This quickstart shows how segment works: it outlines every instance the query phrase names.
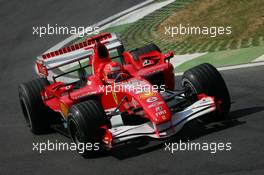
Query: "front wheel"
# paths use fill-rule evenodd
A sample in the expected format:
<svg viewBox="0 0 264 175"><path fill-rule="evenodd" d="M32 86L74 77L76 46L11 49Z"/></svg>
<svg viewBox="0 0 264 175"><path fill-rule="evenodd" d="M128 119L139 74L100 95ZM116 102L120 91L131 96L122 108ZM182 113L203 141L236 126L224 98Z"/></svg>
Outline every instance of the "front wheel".
<svg viewBox="0 0 264 175"><path fill-rule="evenodd" d="M182 79L182 84L185 88L190 90L191 95L195 94L204 93L209 96L210 96L214 97L216 101L220 103L220 109L217 113L218 116L222 118L223 117L227 116L230 110L231 105L229 92L228 90L225 82L221 75L215 67L210 64L206 63L193 67L185 72L184 73Z"/></svg>
<svg viewBox="0 0 264 175"><path fill-rule="evenodd" d="M103 109L99 103L97 101L93 100L89 100L74 105L71 107L70 112L68 116L68 129L70 136L72 140L77 146L77 152L84 157L88 158L89 157L95 157L100 153L103 151L101 145L102 138L104 133L104 130L100 128L102 126L106 124L106 115Z"/></svg>

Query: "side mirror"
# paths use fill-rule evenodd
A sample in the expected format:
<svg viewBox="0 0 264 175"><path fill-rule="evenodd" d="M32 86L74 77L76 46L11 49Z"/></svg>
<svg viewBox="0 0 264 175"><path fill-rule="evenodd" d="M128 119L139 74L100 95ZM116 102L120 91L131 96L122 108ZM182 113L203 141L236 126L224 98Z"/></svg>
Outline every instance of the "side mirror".
<svg viewBox="0 0 264 175"><path fill-rule="evenodd" d="M69 92L73 90L74 86L75 85L70 84L72 85L67 85L61 88L60 87L60 91L67 92Z"/></svg>
<svg viewBox="0 0 264 175"><path fill-rule="evenodd" d="M163 60L170 60L174 55L175 54L171 51L169 51L169 52L165 54L165 59Z"/></svg>
<svg viewBox="0 0 264 175"><path fill-rule="evenodd" d="M70 92L74 89L74 85L65 85L67 86L62 86L57 89L56 94L58 96L62 96L60 95L66 92Z"/></svg>

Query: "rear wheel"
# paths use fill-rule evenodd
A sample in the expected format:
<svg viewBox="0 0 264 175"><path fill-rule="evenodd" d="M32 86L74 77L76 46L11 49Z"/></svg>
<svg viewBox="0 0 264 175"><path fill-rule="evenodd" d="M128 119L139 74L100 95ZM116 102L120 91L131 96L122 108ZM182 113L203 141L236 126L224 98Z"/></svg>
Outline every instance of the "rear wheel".
<svg viewBox="0 0 264 175"><path fill-rule="evenodd" d="M182 85L186 88L190 90L188 95L192 96L194 94L205 93L206 95L215 97L216 101L220 101L220 111L217 112L217 116L222 117L227 116L230 110L231 105L229 92L226 85L224 80L221 75L215 67L210 64L206 63L199 65L192 68L184 72L182 79Z"/></svg>
<svg viewBox="0 0 264 175"><path fill-rule="evenodd" d="M146 45L142 47L136 49L130 52L132 55L135 61L138 61L140 55L148 53L152 51L156 51L161 52L160 48L155 44L153 43ZM165 84L164 80L164 76L163 73L159 73L147 78L151 83L152 85L156 85L160 87L160 86Z"/></svg>
<svg viewBox="0 0 264 175"><path fill-rule="evenodd" d="M106 115L103 109L99 103L97 101L93 100L89 100L74 105L71 107L70 112L68 118L68 130L71 138L73 142L77 144L77 146L81 144L84 145L84 149L80 149L78 146L77 150L79 154L85 157L93 157L102 152L101 143L104 132L104 130L100 128L102 126L106 124Z"/></svg>
<svg viewBox="0 0 264 175"><path fill-rule="evenodd" d="M41 97L41 92L44 88L45 86L49 85L49 82L44 78L40 78L26 83L20 84L18 88L19 95L19 99L22 111L27 123L27 124L32 132L32 133L37 134L43 134L47 133L51 131L50 125L50 121L51 115L54 115L54 112L52 110L45 106Z"/></svg>
<svg viewBox="0 0 264 175"><path fill-rule="evenodd" d="M153 43L149 44L144 46L131 51L130 53L131 53L135 61L138 61L140 55L148 53L155 50L159 52L161 52L161 51L159 47Z"/></svg>

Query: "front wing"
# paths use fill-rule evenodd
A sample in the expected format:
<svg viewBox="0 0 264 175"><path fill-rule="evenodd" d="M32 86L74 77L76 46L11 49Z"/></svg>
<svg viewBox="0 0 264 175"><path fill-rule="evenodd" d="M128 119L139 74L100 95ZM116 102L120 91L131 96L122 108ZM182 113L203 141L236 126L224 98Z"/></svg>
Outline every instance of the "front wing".
<svg viewBox="0 0 264 175"><path fill-rule="evenodd" d="M204 97L191 105L182 111L172 114L171 120L167 122L157 125L153 123L150 121L146 123L138 125L130 126L122 126L122 124L118 125L114 118L111 122L116 124L113 125L117 125L109 130L112 136L112 145L113 145L135 138L145 136L153 138L166 138L176 134L178 132L182 129L185 124L194 119L200 117L204 115L212 112L216 110L216 105L214 99L214 98L207 96L208 97Z"/></svg>

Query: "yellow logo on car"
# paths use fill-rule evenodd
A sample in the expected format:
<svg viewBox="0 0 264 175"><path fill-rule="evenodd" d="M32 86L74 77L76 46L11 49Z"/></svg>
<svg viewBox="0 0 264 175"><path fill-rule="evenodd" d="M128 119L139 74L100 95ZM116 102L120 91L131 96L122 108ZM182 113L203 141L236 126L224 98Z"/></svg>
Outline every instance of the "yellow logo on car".
<svg viewBox="0 0 264 175"><path fill-rule="evenodd" d="M141 94L140 95L140 99L147 99L149 97L154 95L156 93L152 92L145 92Z"/></svg>
<svg viewBox="0 0 264 175"><path fill-rule="evenodd" d="M69 112L69 107L63 103L61 101L60 106L61 112L65 118L66 116L67 118L67 116Z"/></svg>
<svg viewBox="0 0 264 175"><path fill-rule="evenodd" d="M112 95L116 104L118 104L118 101L117 96L115 92L112 92Z"/></svg>

